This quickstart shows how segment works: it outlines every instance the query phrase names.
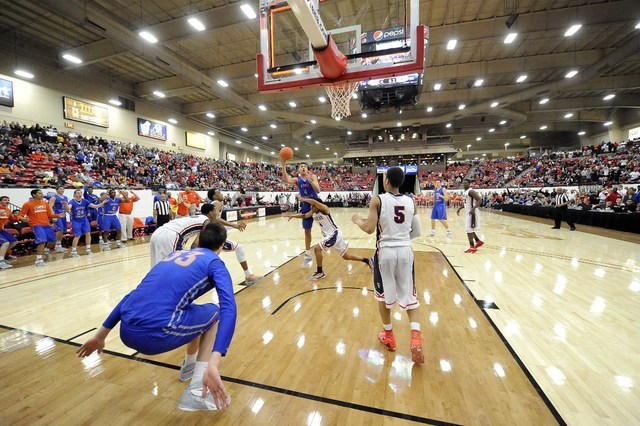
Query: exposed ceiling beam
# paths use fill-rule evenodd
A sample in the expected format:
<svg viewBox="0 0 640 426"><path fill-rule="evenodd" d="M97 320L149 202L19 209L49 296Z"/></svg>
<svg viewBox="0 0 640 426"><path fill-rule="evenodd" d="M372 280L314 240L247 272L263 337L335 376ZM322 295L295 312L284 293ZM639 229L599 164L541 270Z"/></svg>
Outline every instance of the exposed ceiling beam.
<svg viewBox="0 0 640 426"><path fill-rule="evenodd" d="M103 39L95 42L77 47L63 52L63 54L70 54L78 58L81 58L83 62L81 65L77 65L66 63L63 69L71 69L92 64L104 60L125 54L129 51L125 47L118 45L107 39Z"/></svg>

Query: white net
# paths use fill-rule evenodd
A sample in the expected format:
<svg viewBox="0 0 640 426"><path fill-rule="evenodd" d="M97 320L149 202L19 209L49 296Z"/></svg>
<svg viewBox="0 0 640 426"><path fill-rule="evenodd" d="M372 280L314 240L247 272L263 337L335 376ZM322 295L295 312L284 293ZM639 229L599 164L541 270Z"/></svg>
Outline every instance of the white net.
<svg viewBox="0 0 640 426"><path fill-rule="evenodd" d="M332 106L331 116L335 119L340 119L351 115L350 108L350 103L353 95L359 86L359 82L347 82L324 86Z"/></svg>

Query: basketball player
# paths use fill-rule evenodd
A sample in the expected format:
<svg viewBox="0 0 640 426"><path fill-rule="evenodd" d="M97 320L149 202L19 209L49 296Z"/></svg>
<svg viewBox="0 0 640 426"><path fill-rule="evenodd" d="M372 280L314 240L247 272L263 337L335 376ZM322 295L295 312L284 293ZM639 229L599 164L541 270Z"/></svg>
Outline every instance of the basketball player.
<svg viewBox="0 0 640 426"><path fill-rule="evenodd" d="M373 270L373 262L372 258L365 258L348 252L348 242L344 240L342 231L338 228L330 214L329 208L318 199L299 197L300 202L310 203L312 209L304 214L300 214L286 213L284 216L290 219L294 218L305 219L311 217L320 225L323 236L323 239L313 247L316 259L317 271L309 278L312 280L318 280L325 277L323 270L323 257L322 250L326 251L333 247L340 253L343 259L363 262L368 265L371 270Z"/></svg>
<svg viewBox="0 0 640 426"><path fill-rule="evenodd" d="M99 226L102 232L103 243L103 251L107 251L111 249L108 239L111 230L116 230L116 248L122 248L127 247L120 240L122 235L121 226L118 216L119 206L121 202L129 202L128 196L126 191L120 191L120 194L117 198L115 189L109 189L106 201L103 207L102 223Z"/></svg>
<svg viewBox="0 0 640 426"><path fill-rule="evenodd" d="M31 191L32 199L24 203L17 218L24 221L28 217L28 222L35 236L34 243L37 247L37 252L35 266L40 267L46 266L42 256L46 254L48 260L50 260L49 250L54 247L56 240L56 236L50 223L50 219L57 219L62 216L66 216L66 213L54 214L48 202L44 200L44 195L41 189L35 189ZM45 252L45 245L48 246Z"/></svg>
<svg viewBox="0 0 640 426"><path fill-rule="evenodd" d="M64 195L64 187L61 186L56 189L56 193L51 196L49 200L50 206L55 214L59 215L63 213L65 214L59 217L54 224L56 229L56 237L55 252L59 253L67 251L62 247L61 242L64 235L67 232L68 228L66 215L69 198Z"/></svg>
<svg viewBox="0 0 640 426"><path fill-rule="evenodd" d="M298 189L300 196L306 198L317 198L320 191L320 186L316 175L309 172L307 163L301 163L298 167L298 174L297 178L290 177L287 172L286 167L286 161L282 159L282 171L283 181L288 184L295 185ZM302 220L302 224L305 235L305 254L302 267L309 267L313 261L310 250L312 237L311 232L313 221L313 217L309 217ZM311 210L311 205L307 202L303 202L301 205L300 213L305 214Z"/></svg>
<svg viewBox="0 0 640 426"><path fill-rule="evenodd" d="M452 237L452 233L448 226L447 221L446 203L449 199L446 189L442 186L440 181L435 181L434 198L434 203L431 215L431 231L428 235L428 237L435 237L435 230L436 220L440 221L446 230L446 237Z"/></svg>
<svg viewBox="0 0 640 426"><path fill-rule="evenodd" d="M379 302L378 306L384 329L378 336L379 341L390 351L396 351L396 342L392 328L390 307L396 303L407 312L410 323L410 347L413 363L424 363L424 359L418 311L419 307L414 275L414 255L411 246L411 240L421 235L421 226L414 202L410 197L400 194L399 189L404 180L404 171L398 167L390 167L384 177L383 185L386 192L371 199L368 217L363 218L357 213L352 216L352 221L366 233L371 234L377 229L377 246L374 258L374 279L375 299Z"/></svg>
<svg viewBox="0 0 640 426"><path fill-rule="evenodd" d="M212 204L203 204L201 208L202 215L194 217L186 217L173 220L156 230L152 235L150 243L151 256L150 254L152 268L170 253L185 249L184 244L193 236L199 234L205 225L210 222L214 222L243 231L247 227L245 222L231 223L220 219ZM251 270L248 265L243 245L227 240L223 245L223 251L235 251L237 258L245 273L245 283L252 284L260 281L264 277L252 274ZM197 238L191 247L199 245Z"/></svg>
<svg viewBox="0 0 640 426"><path fill-rule="evenodd" d="M120 338L125 345L144 354L153 355L167 352L186 345L186 356L179 374L180 381L192 380L179 401L178 408L188 411L226 409L230 401L218 370L221 357L226 354L234 333L237 311L230 274L222 261L218 256L226 239L226 230L221 224L211 223L201 231L199 248L184 252L175 252L164 259L149 272L135 290L124 297L107 318L94 336L77 350L78 357L86 357L97 350L100 354L105 346L105 339L116 324L120 322ZM193 304L194 300L213 289L217 290L220 306L210 303L201 305Z"/></svg>
<svg viewBox="0 0 640 426"><path fill-rule="evenodd" d="M479 194L474 190L470 188L470 179L463 179L463 200L464 204L456 212L459 217L460 210L465 209L465 225L470 247L464 253L475 253L480 246L484 245L484 242L479 239L476 234L476 231L480 231L480 218L477 210L480 204L481 198Z"/></svg>
<svg viewBox="0 0 640 426"><path fill-rule="evenodd" d="M10 209L10 198L7 196L0 196L0 269L8 269L14 266L5 259L6 252L17 244L17 239L7 231L3 230L6 223L10 221L14 222L18 221L17 216L13 215Z"/></svg>
<svg viewBox="0 0 640 426"><path fill-rule="evenodd" d="M71 222L71 227L74 237L72 242L71 257L79 257L77 250L77 246L80 238L84 234L85 238L86 254L91 256L91 225L88 217L89 209L97 209L101 207L106 203L106 199L98 204L90 203L87 199L83 198L83 189L76 189L74 192L74 196L67 206L67 210L70 214Z"/></svg>

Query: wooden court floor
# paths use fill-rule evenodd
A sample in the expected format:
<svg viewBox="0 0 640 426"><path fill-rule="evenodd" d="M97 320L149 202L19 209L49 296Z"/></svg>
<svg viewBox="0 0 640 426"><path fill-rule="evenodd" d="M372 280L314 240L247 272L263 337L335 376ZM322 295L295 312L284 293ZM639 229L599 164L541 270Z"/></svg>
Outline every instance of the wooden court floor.
<svg viewBox="0 0 640 426"><path fill-rule="evenodd" d="M0 392L0 424L179 424L186 423L323 425L328 424L566 424L640 424L639 361L640 339L636 324L640 287L638 245L566 229L557 231L544 224L484 212L482 237L487 243L474 255L463 254L467 244L461 220L449 211L453 238L446 238L439 223L436 238L424 237L430 228L427 208L421 212L424 233L415 243L417 284L426 361L421 367L410 360L407 316L396 309L393 316L398 344L397 352L387 352L377 341L380 322L372 293L371 273L364 264L344 261L334 252L325 257L325 279L315 282L308 279L314 270L300 268L303 236L299 223L277 217L251 222L244 234L231 230L229 238L244 243L253 272L267 275L263 281L250 287L242 286L242 273L233 253L222 254L236 284L239 313L236 335L220 369L233 402L227 412L187 413L175 407L185 385L176 379L183 353L179 350L151 358L136 353L119 342L117 330L111 333L106 352L80 361L73 352L100 324L123 295L135 287L148 270L148 244L144 243L77 259L63 257L42 268L26 266L0 272L0 365L3 371ZM349 220L355 209L334 209L333 214L355 252L371 255L374 237L361 233Z"/></svg>

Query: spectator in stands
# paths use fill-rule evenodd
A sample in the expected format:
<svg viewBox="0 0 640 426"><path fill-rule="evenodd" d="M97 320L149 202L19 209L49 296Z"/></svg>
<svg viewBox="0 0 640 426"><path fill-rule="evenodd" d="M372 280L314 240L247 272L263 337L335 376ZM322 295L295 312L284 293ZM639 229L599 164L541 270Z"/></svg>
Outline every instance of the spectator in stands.
<svg viewBox="0 0 640 426"><path fill-rule="evenodd" d="M138 201L141 199L132 191L122 191L122 193L127 193L127 201L121 200L119 207L119 219L121 227L121 236L120 240L123 244L128 240L133 240L133 231L134 219L132 215L133 203Z"/></svg>
<svg viewBox="0 0 640 426"><path fill-rule="evenodd" d="M611 202L612 207L613 206L617 205L617 199L622 198L622 195L618 192L618 188L617 186L613 186L612 190L610 191L605 200L605 202Z"/></svg>
<svg viewBox="0 0 640 426"><path fill-rule="evenodd" d="M5 229L15 229L18 233L22 234L22 229L28 226L27 224L17 218L18 215L20 211L19 209L16 209L11 212L15 219L14 221L8 221L5 225Z"/></svg>
<svg viewBox="0 0 640 426"><path fill-rule="evenodd" d="M186 186L184 192L180 195L186 198L187 203L189 203L189 209L188 213L190 216L194 216L196 212L196 208L205 201L189 186Z"/></svg>
<svg viewBox="0 0 640 426"><path fill-rule="evenodd" d="M621 198L617 198L616 200L616 204L612 206L612 210L617 213L624 213L628 212L627 207L623 202Z"/></svg>
<svg viewBox="0 0 640 426"><path fill-rule="evenodd" d="M32 199L24 203L20 212L18 218L22 220L27 220L35 236L34 242L37 246L37 252L35 266L40 267L46 266L42 255L46 255L48 260L50 260L49 250L55 247L56 239L56 235L50 223L50 219L57 219L67 214L65 213L55 215L48 202L44 200L44 195L41 189L35 189L31 191ZM45 252L45 245L47 246Z"/></svg>

